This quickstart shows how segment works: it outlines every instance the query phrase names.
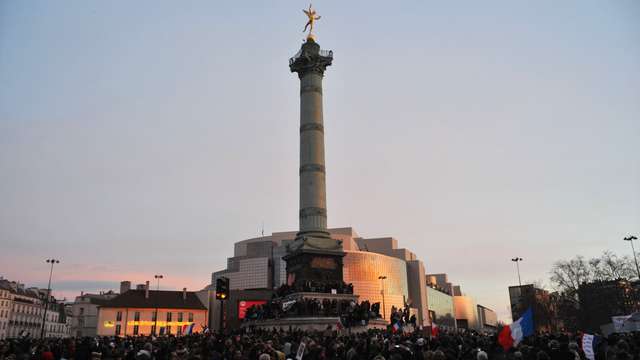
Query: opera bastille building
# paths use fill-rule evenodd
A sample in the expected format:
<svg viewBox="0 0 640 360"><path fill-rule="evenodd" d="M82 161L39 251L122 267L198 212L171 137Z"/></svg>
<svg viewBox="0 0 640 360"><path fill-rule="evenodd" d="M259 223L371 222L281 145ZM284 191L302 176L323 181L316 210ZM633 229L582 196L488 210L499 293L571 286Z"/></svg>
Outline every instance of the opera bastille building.
<svg viewBox="0 0 640 360"><path fill-rule="evenodd" d="M425 326L436 324L443 328L470 328L483 331L493 331L498 323L495 312L477 303L470 297L464 295L459 287L449 282L446 274L426 274L423 261L408 249L399 248L397 239L391 237L375 238L361 238L351 227L328 229L333 239L341 240L345 255L343 259L343 271L344 281L353 285L354 294L362 301L384 304L381 314L388 321L392 307L403 308L406 301L416 316L419 324ZM212 273L212 285L220 276L230 279L230 297L224 307L224 319L227 326L232 327L239 326L247 309L253 305L263 304L272 298L275 289L287 283L286 261L282 258L287 254L286 246L294 241L297 231L278 232L260 237L243 240L234 244L234 256L227 259L227 269ZM215 301L210 312L212 324L219 324L219 302Z"/></svg>

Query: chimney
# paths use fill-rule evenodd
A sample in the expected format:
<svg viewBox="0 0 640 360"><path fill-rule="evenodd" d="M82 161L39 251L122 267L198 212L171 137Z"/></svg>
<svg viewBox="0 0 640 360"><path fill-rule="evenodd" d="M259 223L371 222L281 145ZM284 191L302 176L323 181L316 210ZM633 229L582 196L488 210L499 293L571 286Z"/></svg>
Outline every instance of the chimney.
<svg viewBox="0 0 640 360"><path fill-rule="evenodd" d="M187 288L185 288L187 287L183 288L183 300L186 301L187 297Z"/></svg>
<svg viewBox="0 0 640 360"><path fill-rule="evenodd" d="M146 280L145 287L145 298L148 299L149 299L149 283L151 282L147 281Z"/></svg>
<svg viewBox="0 0 640 360"><path fill-rule="evenodd" d="M121 281L120 284L120 294L122 294L130 290L131 288L131 282L129 281Z"/></svg>
<svg viewBox="0 0 640 360"><path fill-rule="evenodd" d="M81 298L84 294L84 291L81 291L80 297L81 295Z"/></svg>

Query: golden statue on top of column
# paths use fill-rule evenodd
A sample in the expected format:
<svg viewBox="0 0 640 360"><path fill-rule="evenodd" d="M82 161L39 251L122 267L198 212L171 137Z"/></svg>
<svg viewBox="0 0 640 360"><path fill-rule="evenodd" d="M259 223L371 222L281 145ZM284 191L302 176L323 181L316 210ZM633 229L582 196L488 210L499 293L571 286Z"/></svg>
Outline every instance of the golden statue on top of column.
<svg viewBox="0 0 640 360"><path fill-rule="evenodd" d="M308 22L307 22L303 31L304 33L309 27L309 33L307 37L313 39L313 34L312 34L315 20L320 20L321 16L317 15L316 11L313 9L311 3L308 10L301 10L307 15L308 19Z"/></svg>

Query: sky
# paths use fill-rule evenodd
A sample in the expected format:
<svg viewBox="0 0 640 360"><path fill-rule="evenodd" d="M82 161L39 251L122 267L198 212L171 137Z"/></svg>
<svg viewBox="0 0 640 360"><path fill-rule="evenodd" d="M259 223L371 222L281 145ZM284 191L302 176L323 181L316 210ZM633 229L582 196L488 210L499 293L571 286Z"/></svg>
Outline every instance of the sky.
<svg viewBox="0 0 640 360"><path fill-rule="evenodd" d="M428 272L444 272L468 294L509 321L507 287L518 283L512 256L522 257L522 279L547 283L552 262L578 255L592 257L608 249L620 255L632 254L623 236L640 233L640 3L636 1L504 1L473 2L443 1L317 1L313 4L322 17L315 25L320 46L334 51L334 61L324 77L324 107L329 227L351 226L363 237L392 236L423 260ZM141 283L163 273L162 289L202 289L233 254L233 243L266 232L296 230L298 206L299 82L287 65L302 43L306 1L123 1L63 1L2 1L0 9L0 275L29 285L46 286L48 257L62 260L54 269L53 293L71 299L80 292L115 289L121 279Z"/></svg>

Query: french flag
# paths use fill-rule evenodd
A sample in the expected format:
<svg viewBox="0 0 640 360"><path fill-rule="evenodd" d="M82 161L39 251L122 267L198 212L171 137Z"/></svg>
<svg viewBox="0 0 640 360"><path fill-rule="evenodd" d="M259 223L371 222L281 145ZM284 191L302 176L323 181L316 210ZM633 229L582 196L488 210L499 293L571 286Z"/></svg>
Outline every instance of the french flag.
<svg viewBox="0 0 640 360"><path fill-rule="evenodd" d="M193 326L194 328L194 323L193 323L189 325L183 325L183 330L182 334L184 335L188 335L192 334Z"/></svg>
<svg viewBox="0 0 640 360"><path fill-rule="evenodd" d="M530 307L522 316L521 318L509 325L503 328L498 337L498 341L505 351L521 342L523 338L534 334L533 317L532 310Z"/></svg>

